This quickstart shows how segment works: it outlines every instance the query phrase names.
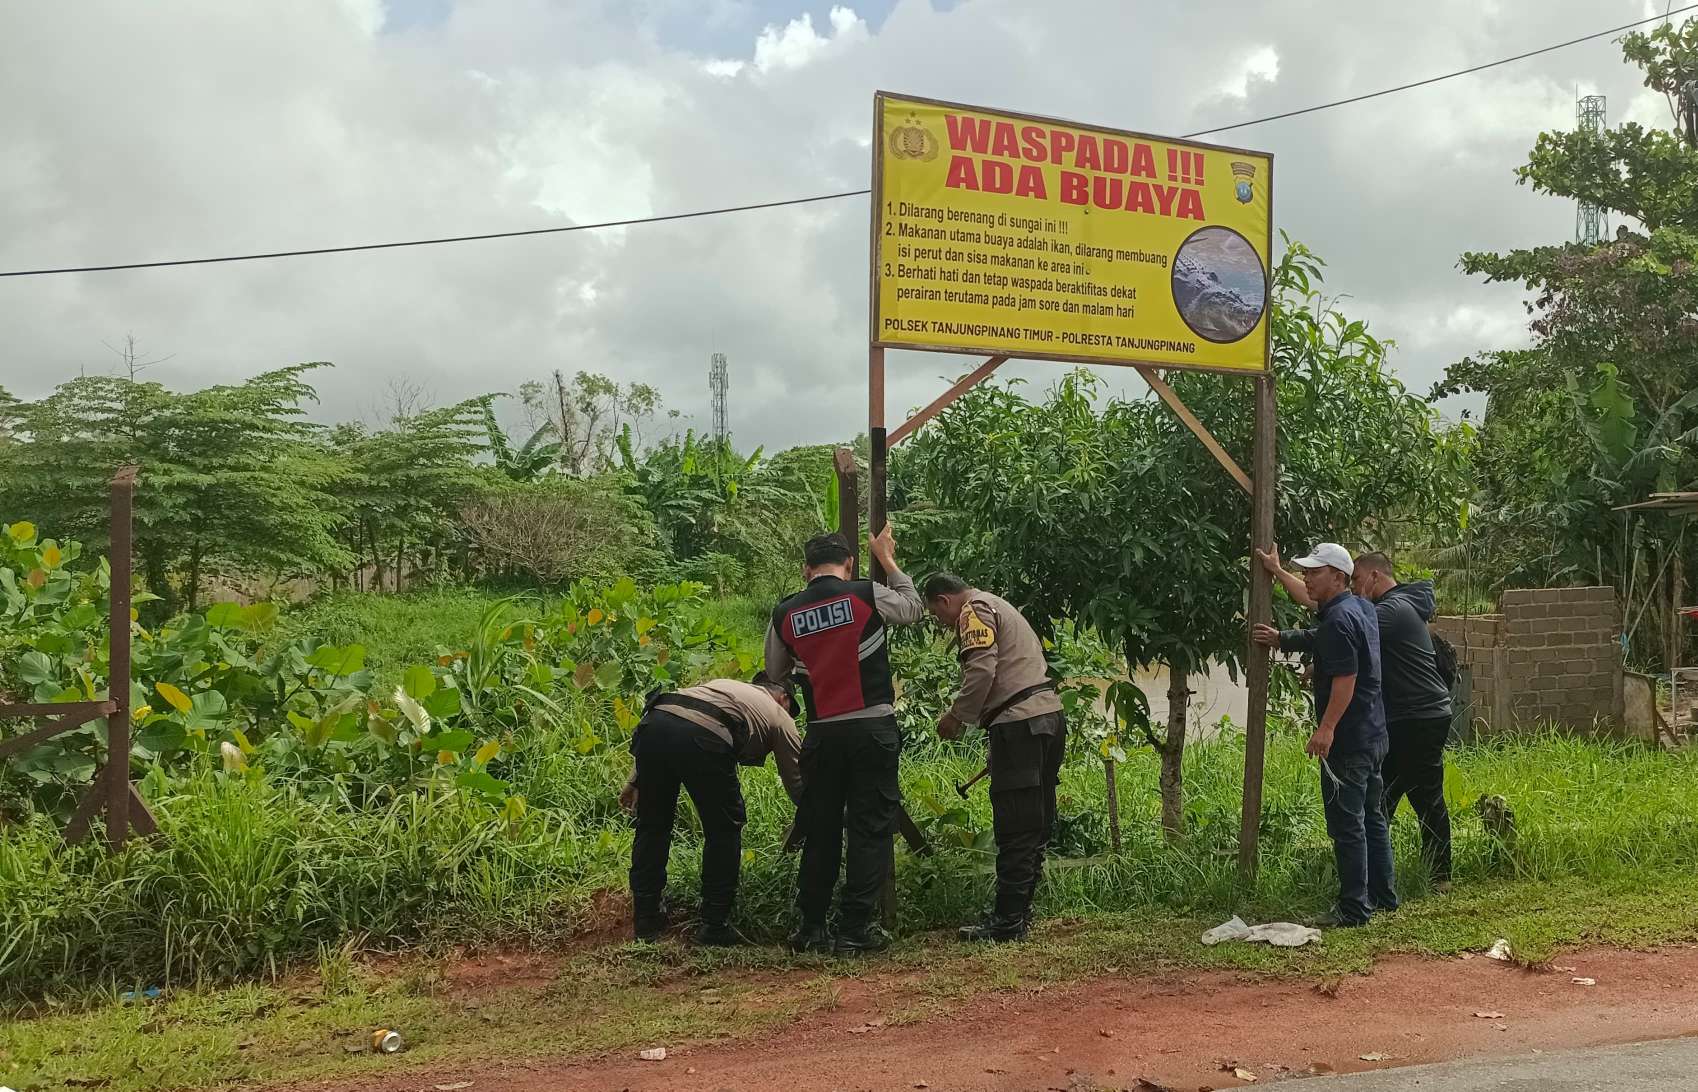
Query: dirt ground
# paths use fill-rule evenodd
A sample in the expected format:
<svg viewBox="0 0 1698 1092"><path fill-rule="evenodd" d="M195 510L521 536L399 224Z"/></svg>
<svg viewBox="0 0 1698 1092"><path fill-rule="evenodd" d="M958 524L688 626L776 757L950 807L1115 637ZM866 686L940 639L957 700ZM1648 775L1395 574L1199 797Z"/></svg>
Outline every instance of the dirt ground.
<svg viewBox="0 0 1698 1092"><path fill-rule="evenodd" d="M1553 967L1531 970L1483 958L1435 960L1401 957L1380 962L1370 974L1326 982L1259 982L1217 973L1157 978L1108 977L1073 986L989 994L970 1000L947 1016L900 1023L883 1010L876 980L846 980L840 1005L765 1040L702 1046L670 1045L664 1061L643 1061L634 1056L451 1066L372 1082L325 1085L340 1092L409 1092L448 1088L476 1092L764 1090L1002 1090L1193 1089L1239 1088L1311 1075L1698 1035L1698 946L1648 953L1591 949L1559 958Z"/></svg>

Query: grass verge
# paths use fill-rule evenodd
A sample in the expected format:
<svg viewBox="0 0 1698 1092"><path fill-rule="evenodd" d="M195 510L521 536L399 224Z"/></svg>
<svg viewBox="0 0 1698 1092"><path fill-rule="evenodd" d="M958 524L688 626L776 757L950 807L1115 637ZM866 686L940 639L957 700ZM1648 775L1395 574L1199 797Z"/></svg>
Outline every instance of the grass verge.
<svg viewBox="0 0 1698 1092"><path fill-rule="evenodd" d="M225 1087L260 1082L288 1087L312 1079L345 1078L536 1057L585 1057L661 1044L671 1047L755 1035L837 1007L850 978L897 1024L944 1015L984 993L1079 981L1106 975L1130 976L1213 969L1270 977L1327 978L1366 970L1375 957L1400 952L1442 956L1483 948L1502 935L1524 963L1541 964L1566 947L1604 945L1641 948L1698 938L1698 878L1677 876L1653 883L1503 882L1416 901L1365 930L1330 933L1323 947L1285 951L1244 944L1205 948L1196 939L1213 920L1184 915L1102 914L1046 922L1025 946L966 948L935 932L905 938L883 960L867 964L792 957L772 947L700 952L672 944L605 948L551 960L533 981L478 992L456 987L448 963L419 958L384 965L360 964L339 953L323 957L316 972L271 984L175 991L155 1002L123 1003L108 993L41 1006L0 1026L0 1082L24 1092L84 1085L119 1092ZM376 1026L400 1028L411 1044L405 1054L383 1059L359 1048Z"/></svg>

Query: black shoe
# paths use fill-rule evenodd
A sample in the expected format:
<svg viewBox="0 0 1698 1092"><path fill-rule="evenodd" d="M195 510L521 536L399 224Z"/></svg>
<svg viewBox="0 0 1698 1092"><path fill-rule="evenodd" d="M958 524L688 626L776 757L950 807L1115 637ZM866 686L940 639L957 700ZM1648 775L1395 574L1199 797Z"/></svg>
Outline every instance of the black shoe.
<svg viewBox="0 0 1698 1092"><path fill-rule="evenodd" d="M1344 917L1338 909L1335 907L1317 918L1313 923L1316 928L1360 928L1369 924L1369 919L1365 918L1359 920Z"/></svg>
<svg viewBox="0 0 1698 1092"><path fill-rule="evenodd" d="M787 945L792 952L800 954L809 952L829 954L832 950L832 937L824 925L803 924L787 939Z"/></svg>
<svg viewBox="0 0 1698 1092"><path fill-rule="evenodd" d="M879 927L870 925L845 930L838 936L833 947L834 954L841 957L849 957L869 955L884 951L890 945L890 937Z"/></svg>
<svg viewBox="0 0 1698 1092"><path fill-rule="evenodd" d="M719 947L734 947L746 943L745 938L726 923L703 923L695 934L695 943L700 946Z"/></svg>
<svg viewBox="0 0 1698 1092"><path fill-rule="evenodd" d="M1023 917L1007 917L993 913L985 916L979 923L961 926L957 933L958 940L969 942L1017 942L1027 938L1029 922Z"/></svg>

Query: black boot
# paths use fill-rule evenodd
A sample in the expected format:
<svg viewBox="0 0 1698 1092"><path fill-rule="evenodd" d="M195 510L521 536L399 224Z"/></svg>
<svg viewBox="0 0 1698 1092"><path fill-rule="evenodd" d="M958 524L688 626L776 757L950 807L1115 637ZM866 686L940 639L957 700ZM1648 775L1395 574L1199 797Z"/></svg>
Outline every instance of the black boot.
<svg viewBox="0 0 1698 1092"><path fill-rule="evenodd" d="M1023 916L1016 917L989 913L979 923L961 926L957 934L959 940L971 942L986 941L999 943L1026 940L1029 926L1028 919Z"/></svg>
<svg viewBox="0 0 1698 1092"><path fill-rule="evenodd" d="M859 927L844 929L836 939L833 949L834 954L841 957L851 957L869 955L884 951L890 945L890 937L880 927L872 925L864 925Z"/></svg>
<svg viewBox="0 0 1698 1092"><path fill-rule="evenodd" d="M633 913L633 934L636 941L652 943L659 941L670 923L664 902L656 905L635 907Z"/></svg>
<svg viewBox="0 0 1698 1092"><path fill-rule="evenodd" d="M830 953L832 949L832 938L825 925L804 923L788 938L787 945L793 953Z"/></svg>
<svg viewBox="0 0 1698 1092"><path fill-rule="evenodd" d="M721 947L734 947L746 943L745 938L736 930L724 922L705 922L697 930L695 941L698 946Z"/></svg>

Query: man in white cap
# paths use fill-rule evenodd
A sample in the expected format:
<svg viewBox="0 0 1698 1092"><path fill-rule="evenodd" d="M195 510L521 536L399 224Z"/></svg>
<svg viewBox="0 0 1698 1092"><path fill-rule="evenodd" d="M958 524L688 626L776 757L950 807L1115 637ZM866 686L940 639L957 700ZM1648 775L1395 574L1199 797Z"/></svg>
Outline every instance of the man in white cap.
<svg viewBox="0 0 1698 1092"><path fill-rule="evenodd" d="M1317 625L1307 629L1280 630L1259 623L1253 627L1253 641L1265 647L1314 655L1313 685L1319 722L1306 750L1321 761L1321 788L1328 832L1333 841L1340 888L1338 901L1322 924L1349 926L1366 925L1374 912L1397 909L1388 823L1383 808L1381 765L1389 744L1381 691L1381 666L1378 620L1372 603L1350 592L1354 566L1350 553L1337 543L1320 543L1306 556L1294 559L1309 599L1317 606Z"/></svg>

